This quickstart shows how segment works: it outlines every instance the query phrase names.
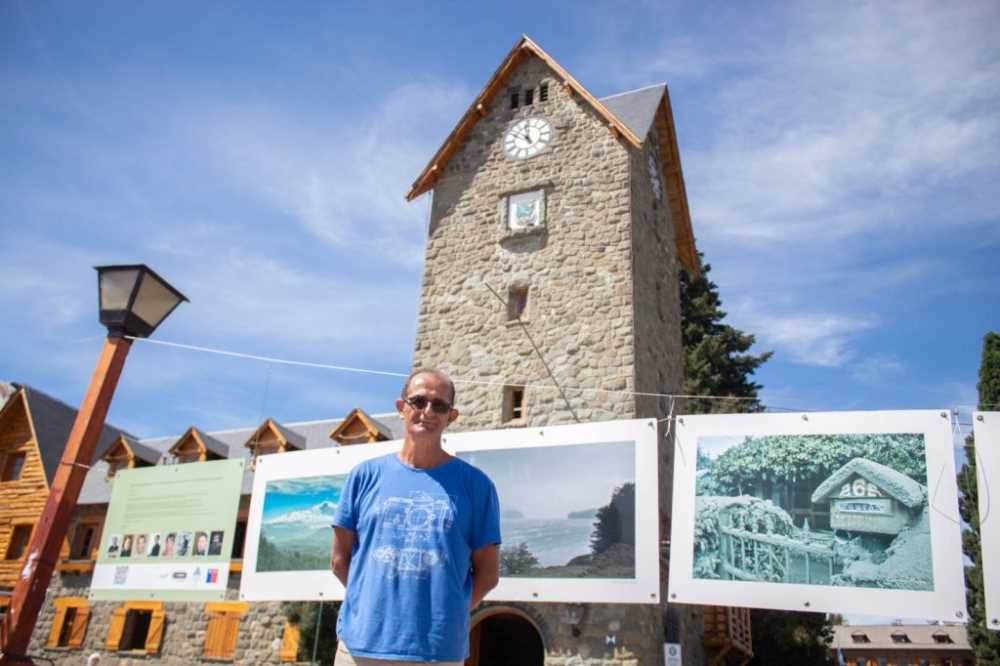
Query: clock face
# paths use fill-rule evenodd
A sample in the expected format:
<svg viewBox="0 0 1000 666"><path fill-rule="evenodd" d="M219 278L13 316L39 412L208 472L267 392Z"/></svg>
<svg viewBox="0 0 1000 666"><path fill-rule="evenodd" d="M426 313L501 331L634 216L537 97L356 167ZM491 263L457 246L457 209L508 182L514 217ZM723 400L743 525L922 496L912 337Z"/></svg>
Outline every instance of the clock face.
<svg viewBox="0 0 1000 666"><path fill-rule="evenodd" d="M655 158L650 153L647 164L649 175L654 192L658 201L662 199L663 188L659 170L656 164Z"/></svg>
<svg viewBox="0 0 1000 666"><path fill-rule="evenodd" d="M553 130L551 124L546 119L539 117L531 117L520 120L510 127L504 137L504 149L507 156L512 159L527 159L535 156L543 151L550 142L553 136Z"/></svg>

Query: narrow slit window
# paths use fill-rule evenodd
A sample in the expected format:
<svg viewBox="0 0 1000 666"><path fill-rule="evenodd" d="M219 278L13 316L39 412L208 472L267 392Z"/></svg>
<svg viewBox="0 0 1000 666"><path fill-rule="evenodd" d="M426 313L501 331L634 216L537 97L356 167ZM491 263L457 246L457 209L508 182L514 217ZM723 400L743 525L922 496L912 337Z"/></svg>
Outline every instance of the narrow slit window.
<svg viewBox="0 0 1000 666"><path fill-rule="evenodd" d="M548 83L541 83L539 89L539 102L546 102L548 99Z"/></svg>
<svg viewBox="0 0 1000 666"><path fill-rule="evenodd" d="M83 524L78 526L75 535L73 546L71 552L71 559L88 559L90 556L91 545L93 544L96 528L93 524Z"/></svg>
<svg viewBox="0 0 1000 666"><path fill-rule="evenodd" d="M527 106L532 105L534 100L534 89L530 88L524 91L524 105Z"/></svg>
<svg viewBox="0 0 1000 666"><path fill-rule="evenodd" d="M517 109L520 104L520 92L518 88L510 88L508 91L510 102L510 109Z"/></svg>
<svg viewBox="0 0 1000 666"><path fill-rule="evenodd" d="M25 459L25 453L19 452L7 456L4 464L2 477L0 480L5 481L16 481L20 479L23 470Z"/></svg>
<svg viewBox="0 0 1000 666"><path fill-rule="evenodd" d="M507 317L508 321L515 321L526 317L528 300L528 286L512 286L508 292L507 313Z"/></svg>
<svg viewBox="0 0 1000 666"><path fill-rule="evenodd" d="M524 418L525 410L524 400L525 394L525 390L523 386L506 386L504 398L504 422L520 420Z"/></svg>
<svg viewBox="0 0 1000 666"><path fill-rule="evenodd" d="M22 558L26 550L29 543L32 531L32 524L23 525L15 525L9 540L8 547L5 556L5 560L17 560Z"/></svg>

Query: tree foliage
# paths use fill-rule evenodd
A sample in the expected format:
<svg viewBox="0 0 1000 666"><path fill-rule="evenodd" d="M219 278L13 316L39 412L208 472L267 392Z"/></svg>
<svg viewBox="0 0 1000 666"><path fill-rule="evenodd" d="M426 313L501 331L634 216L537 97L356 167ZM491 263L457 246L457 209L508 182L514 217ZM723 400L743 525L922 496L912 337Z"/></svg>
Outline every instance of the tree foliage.
<svg viewBox="0 0 1000 666"><path fill-rule="evenodd" d="M321 602L299 602L283 602L281 608L288 622L299 627L300 631L297 661L308 661L312 659L314 644L316 648L316 662L325 666L332 666L337 649L336 626L340 606L339 602L322 603L322 612L320 612ZM319 633L319 643L315 643L317 630Z"/></svg>
<svg viewBox="0 0 1000 666"><path fill-rule="evenodd" d="M635 545L635 483L626 483L614 490L610 503L598 509L597 520L594 524L594 530L591 536L591 549L593 554L597 555L606 551L615 544Z"/></svg>
<svg viewBox="0 0 1000 666"><path fill-rule="evenodd" d="M722 322L728 314L722 309L717 285L707 277L712 267L708 264L702 264L701 276L693 277L685 270L680 270L680 299L682 322L682 340L685 366L684 393L690 395L730 396L750 399L729 401L689 399L686 404L687 413L736 412L755 412L763 409L757 399L757 391L762 387L750 379L753 373L773 355L770 351L755 355L748 353L756 338Z"/></svg>
<svg viewBox="0 0 1000 666"><path fill-rule="evenodd" d="M977 470L973 437L966 439L966 454L968 462L964 465L959 476L960 502L961 517L970 526L963 534L964 552L973 563L965 569L965 578L969 611L968 636L980 663L1000 663L1000 632L991 631L986 627L985 602L978 503ZM990 332L984 336L978 386L979 410L1000 411L1000 333Z"/></svg>
<svg viewBox="0 0 1000 666"><path fill-rule="evenodd" d="M839 434L835 435L781 435L754 437L741 445L732 447L719 456L712 467L712 479L722 494L747 494L761 481L782 481L795 483L809 480L822 481L854 457L862 457L898 470L926 486L926 462L923 437L917 434Z"/></svg>
<svg viewBox="0 0 1000 666"><path fill-rule="evenodd" d="M512 546L502 548L500 554L500 576L511 576L522 575L539 566L539 562L537 558L529 549L526 543L522 542Z"/></svg>
<svg viewBox="0 0 1000 666"><path fill-rule="evenodd" d="M753 336L722 323L727 314L722 310L717 285L707 278L711 265L702 264L701 277L694 278L682 270L680 275L681 295L682 338L685 361L684 394L694 395L730 396L749 399L728 401L687 399L686 413L753 412L763 411L764 407L757 398L761 386L752 380L753 373L772 356L772 351L754 355L748 353L755 340ZM754 655L751 664L831 664L827 646L832 638L832 630L829 622L823 614L763 610L753 609L751 615Z"/></svg>

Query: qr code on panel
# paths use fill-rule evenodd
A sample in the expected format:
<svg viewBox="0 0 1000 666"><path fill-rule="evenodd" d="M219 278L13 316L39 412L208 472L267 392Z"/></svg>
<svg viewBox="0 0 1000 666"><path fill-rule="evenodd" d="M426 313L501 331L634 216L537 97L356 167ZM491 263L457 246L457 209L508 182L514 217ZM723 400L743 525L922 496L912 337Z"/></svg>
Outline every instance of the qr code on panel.
<svg viewBox="0 0 1000 666"><path fill-rule="evenodd" d="M113 585L124 585L127 581L129 566L116 566L115 569Z"/></svg>

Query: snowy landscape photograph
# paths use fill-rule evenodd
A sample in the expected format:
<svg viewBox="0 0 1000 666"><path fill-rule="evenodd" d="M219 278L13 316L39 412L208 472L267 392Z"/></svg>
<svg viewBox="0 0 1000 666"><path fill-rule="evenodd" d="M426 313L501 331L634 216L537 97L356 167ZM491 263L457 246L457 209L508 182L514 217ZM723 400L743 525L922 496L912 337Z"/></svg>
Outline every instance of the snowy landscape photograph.
<svg viewBox="0 0 1000 666"><path fill-rule="evenodd" d="M256 562L256 572L329 570L332 539L332 522L347 475L337 474L270 481L266 484Z"/></svg>
<svg viewBox="0 0 1000 666"><path fill-rule="evenodd" d="M797 434L793 435L714 435L697 438L693 578L926 591L934 588L927 480L926 441L922 433Z"/></svg>
<svg viewBox="0 0 1000 666"><path fill-rule="evenodd" d="M636 520L635 443L630 440L584 444L460 452L458 456L484 471L496 484L501 506L501 577L581 578L634 578Z"/></svg>

